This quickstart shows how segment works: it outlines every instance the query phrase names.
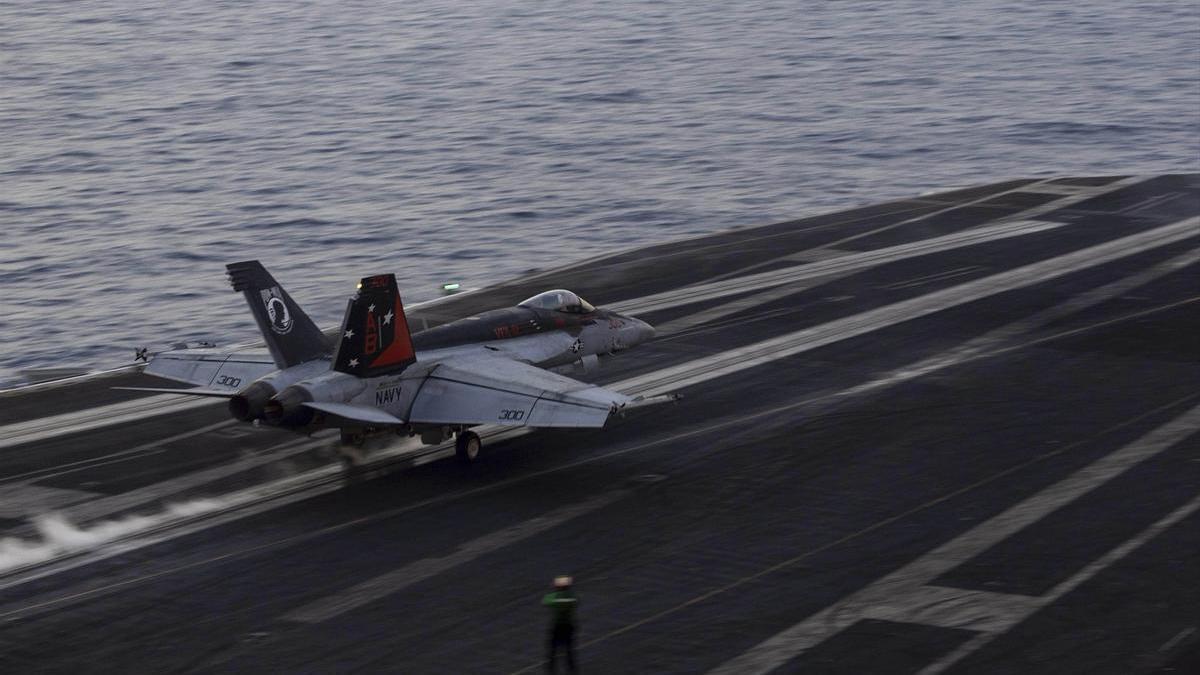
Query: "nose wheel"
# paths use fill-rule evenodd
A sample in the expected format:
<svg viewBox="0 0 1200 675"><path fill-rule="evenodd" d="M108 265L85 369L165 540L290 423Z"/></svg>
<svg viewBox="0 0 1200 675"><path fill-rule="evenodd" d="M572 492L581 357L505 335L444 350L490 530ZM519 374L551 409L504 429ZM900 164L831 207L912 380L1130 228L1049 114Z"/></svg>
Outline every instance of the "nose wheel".
<svg viewBox="0 0 1200 675"><path fill-rule="evenodd" d="M471 431L462 431L457 434L455 447L456 449L456 457L462 464L470 464L477 460L482 446L480 437L475 433Z"/></svg>

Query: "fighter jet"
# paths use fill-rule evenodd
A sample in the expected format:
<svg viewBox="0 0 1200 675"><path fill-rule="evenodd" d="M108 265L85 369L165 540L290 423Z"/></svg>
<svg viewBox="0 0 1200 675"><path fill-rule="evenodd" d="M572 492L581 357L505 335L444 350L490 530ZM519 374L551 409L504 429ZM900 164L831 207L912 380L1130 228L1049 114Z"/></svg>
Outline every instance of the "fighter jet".
<svg viewBox="0 0 1200 675"><path fill-rule="evenodd" d="M509 308L485 312L411 335L394 274L363 277L348 304L340 330L331 336L322 332L257 260L226 265L233 290L242 292L262 333L269 355L201 349L168 350L151 356L145 373L198 386L189 389L129 388L227 398L233 418L309 433L325 427L340 428L342 444L360 447L367 435L387 431L420 436L425 443L436 444L455 436L457 456L466 463L476 460L481 448L480 437L470 428L480 425L544 428L602 428L613 414L645 401L549 371L574 364L591 371L601 355L626 350L652 338L655 330L642 320L595 307L568 290L548 290Z"/></svg>

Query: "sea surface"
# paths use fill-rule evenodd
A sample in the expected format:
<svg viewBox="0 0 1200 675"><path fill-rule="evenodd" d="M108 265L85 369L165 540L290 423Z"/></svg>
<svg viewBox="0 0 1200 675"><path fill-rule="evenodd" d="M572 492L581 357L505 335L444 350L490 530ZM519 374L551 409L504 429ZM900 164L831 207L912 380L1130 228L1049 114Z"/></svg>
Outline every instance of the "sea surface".
<svg viewBox="0 0 1200 675"><path fill-rule="evenodd" d="M625 248L739 226L758 225L942 188L1027 176L1200 171L1200 2L1099 0L1087 2L665 0L592 2L508 0L204 2L27 0L0 4L0 385L18 382L20 369L54 366L111 367L130 361L134 346L188 340L241 341L257 334L243 302L225 283L224 263L260 258L321 325L336 324L358 277L395 271L408 302L432 298L443 281L475 286Z"/></svg>

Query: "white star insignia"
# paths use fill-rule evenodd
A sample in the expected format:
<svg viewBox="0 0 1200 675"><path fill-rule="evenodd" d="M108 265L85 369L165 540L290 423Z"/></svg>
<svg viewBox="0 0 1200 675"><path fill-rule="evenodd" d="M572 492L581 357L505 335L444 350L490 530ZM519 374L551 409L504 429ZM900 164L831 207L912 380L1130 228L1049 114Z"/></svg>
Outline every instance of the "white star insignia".
<svg viewBox="0 0 1200 675"><path fill-rule="evenodd" d="M368 311L370 312L374 312L376 307L376 305L375 304L371 304L370 306L369 304Z"/></svg>
<svg viewBox="0 0 1200 675"><path fill-rule="evenodd" d="M350 339L354 336L354 332L353 329L348 329L347 331L346 329L344 336L346 339Z"/></svg>
<svg viewBox="0 0 1200 675"><path fill-rule="evenodd" d="M384 317L384 322L383 320L384 325L389 324L394 316L394 313L390 310Z"/></svg>
<svg viewBox="0 0 1200 675"><path fill-rule="evenodd" d="M352 358L347 364L351 367L356 367L360 364L357 358Z"/></svg>

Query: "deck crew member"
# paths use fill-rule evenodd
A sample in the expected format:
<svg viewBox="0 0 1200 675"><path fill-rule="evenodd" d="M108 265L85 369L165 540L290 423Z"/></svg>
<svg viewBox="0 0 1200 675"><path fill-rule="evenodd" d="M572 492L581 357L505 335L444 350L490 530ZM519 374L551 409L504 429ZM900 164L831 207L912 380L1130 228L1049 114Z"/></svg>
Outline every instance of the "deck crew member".
<svg viewBox="0 0 1200 675"><path fill-rule="evenodd" d="M552 673L556 671L556 655L561 646L565 653L569 672L574 673L578 672L574 652L575 612L578 602L572 590L572 578L568 576L559 576L554 579L554 591L543 596L542 603L552 612L547 647L547 670Z"/></svg>

